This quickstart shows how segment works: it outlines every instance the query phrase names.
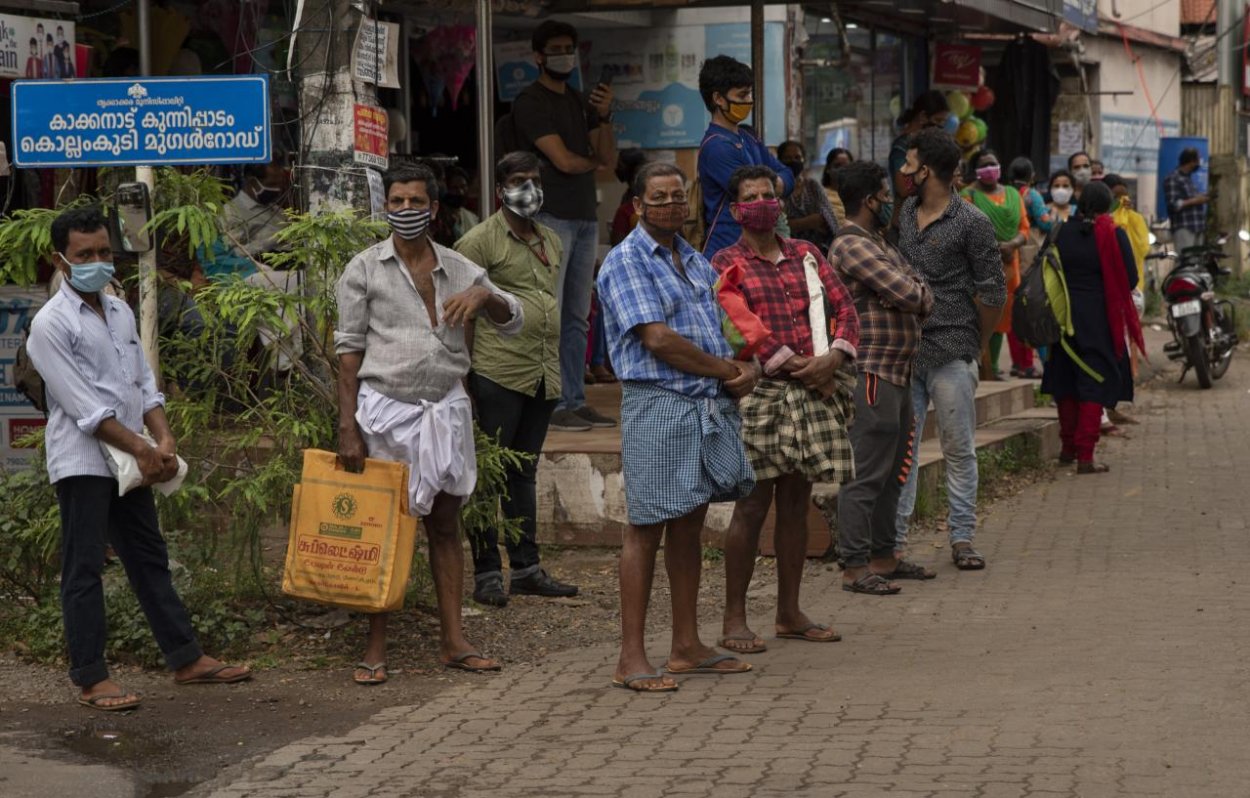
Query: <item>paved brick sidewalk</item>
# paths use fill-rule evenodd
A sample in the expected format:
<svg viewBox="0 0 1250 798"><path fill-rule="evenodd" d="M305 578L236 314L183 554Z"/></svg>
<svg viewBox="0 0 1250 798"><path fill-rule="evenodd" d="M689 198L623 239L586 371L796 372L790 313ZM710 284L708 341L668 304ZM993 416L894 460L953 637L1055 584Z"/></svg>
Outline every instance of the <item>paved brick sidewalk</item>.
<svg viewBox="0 0 1250 798"><path fill-rule="evenodd" d="M808 604L836 622L846 639L834 646L773 640L750 675L687 678L671 696L639 696L607 687L616 651L610 646L559 655L538 668L518 668L448 692L423 707L393 707L342 738L311 738L289 746L203 790L216 798L350 798L550 796L884 796L1007 798L1011 796L1250 796L1250 644L1250 561L1242 474L1250 467L1250 363L1243 357L1213 391L1165 385L1148 394L1132 439L1103 445L1111 474L1078 478L1064 472L995 507L985 519L978 545L991 562L985 573L956 573L944 551L925 543L922 557L938 564L940 578L885 599L838 591L837 575L821 571L807 587Z"/></svg>

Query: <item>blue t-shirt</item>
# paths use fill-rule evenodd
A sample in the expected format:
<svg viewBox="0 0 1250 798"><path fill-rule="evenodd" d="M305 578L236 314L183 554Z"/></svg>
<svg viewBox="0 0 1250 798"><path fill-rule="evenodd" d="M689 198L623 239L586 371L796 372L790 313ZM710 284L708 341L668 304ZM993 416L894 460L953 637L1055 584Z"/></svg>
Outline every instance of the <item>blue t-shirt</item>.
<svg viewBox="0 0 1250 798"><path fill-rule="evenodd" d="M748 165L764 165L774 170L784 182L784 195L789 195L794 188L795 178L789 168L781 164L748 126L740 125L736 132L712 123L705 133L699 152L697 169L701 186L706 234L703 250L704 257L711 259L719 250L736 242L740 236L740 226L732 217L729 207L733 199L725 197L730 177L737 168Z"/></svg>

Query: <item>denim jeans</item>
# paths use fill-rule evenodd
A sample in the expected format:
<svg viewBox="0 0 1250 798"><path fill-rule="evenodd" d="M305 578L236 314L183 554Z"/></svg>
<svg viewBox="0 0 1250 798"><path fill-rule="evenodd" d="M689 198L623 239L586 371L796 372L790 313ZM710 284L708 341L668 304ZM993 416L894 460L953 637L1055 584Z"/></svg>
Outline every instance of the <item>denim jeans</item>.
<svg viewBox="0 0 1250 798"><path fill-rule="evenodd" d="M60 479L55 486L59 501L62 532L62 565L61 602L70 662L70 678L74 684L85 688L109 678L104 656L107 633L102 572L104 567L106 542L113 545L170 670L176 670L196 661L202 654L187 611L172 584L165 541L160 533L152 489L140 487L119 498L116 479L93 476L79 476Z"/></svg>
<svg viewBox="0 0 1250 798"><path fill-rule="evenodd" d="M976 414L975 395L979 379L977 363L957 359L935 368L915 368L912 385L917 447L923 430L930 400L933 404L945 466L947 497L949 506L948 525L950 543L971 542L975 536L978 481L978 468L975 444ZM916 503L918 461L909 474L899 500L896 527L896 546L901 549L906 545L909 521Z"/></svg>
<svg viewBox="0 0 1250 798"><path fill-rule="evenodd" d="M539 214L535 220L555 231L562 243L563 251L560 267L558 292L561 323L560 350L560 363L562 394L557 410L577 410L585 405L584 378L589 326L588 321L598 244L598 222L594 220L570 220L556 218L547 214Z"/></svg>
<svg viewBox="0 0 1250 798"><path fill-rule="evenodd" d="M470 377L470 389L475 399L480 427L487 435L498 435L502 446L534 456L518 469L509 469L506 477L507 497L501 504L503 516L520 521L521 533L519 540L506 539L504 543L509 555L512 579L519 579L537 572L540 567L539 549L536 540L536 479L537 461L542 449L555 401L545 399L545 386L541 381L533 396L508 389L474 372ZM498 530L492 528L470 536L475 575L479 582L489 577L502 575Z"/></svg>

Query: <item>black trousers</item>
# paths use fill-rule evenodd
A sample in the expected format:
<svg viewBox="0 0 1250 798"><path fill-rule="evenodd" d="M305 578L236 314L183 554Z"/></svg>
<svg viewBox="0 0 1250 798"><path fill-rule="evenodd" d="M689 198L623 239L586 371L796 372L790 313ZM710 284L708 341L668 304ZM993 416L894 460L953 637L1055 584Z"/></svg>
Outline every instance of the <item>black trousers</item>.
<svg viewBox="0 0 1250 798"><path fill-rule="evenodd" d="M62 541L61 601L70 661L70 678L74 684L85 688L109 678L104 656L107 633L102 575L106 544L111 544L121 562L170 670L176 670L196 661L202 654L187 611L172 584L166 545L160 531L152 489L140 487L119 498L116 479L94 476L67 477L55 483L61 513Z"/></svg>
<svg viewBox="0 0 1250 798"><path fill-rule="evenodd" d="M848 433L855 457L855 477L839 489L837 498L839 549L847 568L867 565L870 557L887 557L895 548L895 518L900 494L907 475L905 468L911 453L911 433L914 425L910 385L897 386L871 373L861 373L855 391L855 416Z"/></svg>
<svg viewBox="0 0 1250 798"><path fill-rule="evenodd" d="M498 435L502 446L533 455L533 459L520 468L510 469L507 475L508 497L501 502L504 517L519 519L523 534L518 541L505 540L513 578L528 575L538 570L540 558L536 537L536 481L537 459L542 449L551 416L558 400L545 398L545 387L541 380L533 396L508 389L474 372L470 378L470 387L475 399L480 427L489 435ZM492 528L471 536L475 575L479 577L502 573L502 563L499 551L499 530Z"/></svg>

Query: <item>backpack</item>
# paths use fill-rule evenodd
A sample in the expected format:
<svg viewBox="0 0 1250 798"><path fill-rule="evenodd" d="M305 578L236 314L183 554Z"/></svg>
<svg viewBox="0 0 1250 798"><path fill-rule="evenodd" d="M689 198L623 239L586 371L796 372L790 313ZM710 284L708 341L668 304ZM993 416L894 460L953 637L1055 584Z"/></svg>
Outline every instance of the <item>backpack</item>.
<svg viewBox="0 0 1250 798"><path fill-rule="evenodd" d="M704 144L716 137L730 140L728 136L722 136L713 132L705 135L696 154L694 176L687 196L688 208L687 220L683 229L683 236L694 248L702 253L705 248L707 237L714 228L728 196L723 197L721 202L712 218L712 228L708 228L704 215L702 182L698 175L698 164Z"/></svg>
<svg viewBox="0 0 1250 798"><path fill-rule="evenodd" d="M1069 294L1055 238L1060 226L1056 226L1042 245L1016 291L1012 307L1012 331L1019 340L1032 347L1037 348L1059 345L1079 368L1100 384L1106 379L1081 359L1072 348L1069 340L1075 333Z"/></svg>
<svg viewBox="0 0 1250 798"><path fill-rule="evenodd" d="M31 326L31 320L27 320L22 328L21 333L20 343L15 355L13 374L15 388L26 397L36 410L46 415L48 411L45 387L43 379L34 366L30 359L27 347Z"/></svg>

